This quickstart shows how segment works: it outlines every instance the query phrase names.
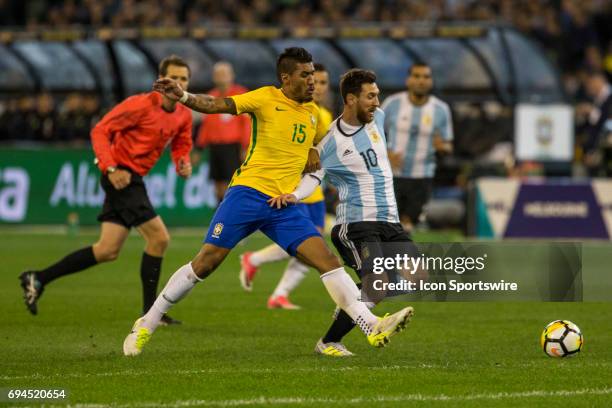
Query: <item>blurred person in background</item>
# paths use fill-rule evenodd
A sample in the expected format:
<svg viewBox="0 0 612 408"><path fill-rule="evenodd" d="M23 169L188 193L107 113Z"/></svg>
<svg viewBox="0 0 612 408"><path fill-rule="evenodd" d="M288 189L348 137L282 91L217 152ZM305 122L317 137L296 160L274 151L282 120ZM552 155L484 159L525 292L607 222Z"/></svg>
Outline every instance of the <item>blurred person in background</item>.
<svg viewBox="0 0 612 408"><path fill-rule="evenodd" d="M291 258L286 267L282 277L266 304L269 309L282 309L295 310L301 308L289 301L289 294L302 282L308 271L309 267L295 258ZM291 257L280 247L274 243L256 252L246 252L240 256L241 265L240 280L243 288L247 291L252 291L252 282L260 266L264 264L285 259ZM327 131L333 119L331 112L325 108L329 94L329 75L324 65L319 63L314 63L314 85L313 100L320 109L320 118L323 128ZM312 220L319 233L323 234L325 226L325 198L320 184L310 196L303 199L297 204L307 217Z"/></svg>
<svg viewBox="0 0 612 408"><path fill-rule="evenodd" d="M586 93L591 102L579 104L576 108L579 123L583 123L579 130L582 141L583 157L584 164L591 175L597 175L602 163L602 154L601 149L607 124L612 118L612 89L603 72L593 72L588 75L584 82L584 86Z"/></svg>
<svg viewBox="0 0 612 408"><path fill-rule="evenodd" d="M210 179L214 181L217 203L221 202L236 169L240 167L242 160L249 145L251 126L249 117L245 114L240 115L222 114L202 114L202 121L195 145L200 149L209 148ZM215 86L208 94L217 97L225 97L247 93L247 88L234 83L235 77L233 67L229 62L222 61L216 63L213 68L213 82Z"/></svg>
<svg viewBox="0 0 612 408"><path fill-rule="evenodd" d="M394 188L402 225L407 232L412 232L413 226L418 223L423 207L430 198L436 166L436 155L453 153L453 134L451 112L447 104L431 94L433 83L431 67L422 62L415 62L409 69L406 81L407 90L389 96L381 106L385 113L385 129L387 134L388 152L394 174Z"/></svg>
<svg viewBox="0 0 612 408"><path fill-rule="evenodd" d="M15 136L11 134L11 126L13 118L16 114L17 108L17 101L13 98L9 98L4 100L0 100L0 141L8 140Z"/></svg>
<svg viewBox="0 0 612 408"><path fill-rule="evenodd" d="M84 134L87 135L91 128L90 124L83 118L81 114L83 102L83 98L81 93L74 92L67 96L60 107L57 119L57 133L60 138L68 140L76 140Z"/></svg>
<svg viewBox="0 0 612 408"><path fill-rule="evenodd" d="M57 132L59 136L67 141L83 142L89 140L89 131L98 121L99 101L97 95L88 95L80 93L70 93L64 101L58 115L58 121Z"/></svg>
<svg viewBox="0 0 612 408"><path fill-rule="evenodd" d="M192 171L189 156L192 145L192 117L189 109L156 92L150 92L129 97L111 110L91 131L91 139L98 166L102 173L101 184L105 192L105 200L98 220L101 224L100 238L96 243L73 252L43 270L23 272L19 277L26 307L34 316L38 312L37 303L47 285L58 278L84 270L100 263L114 261L118 256L132 227L136 228L143 237L146 243L141 262L141 278L143 293L143 312L147 312L155 300L161 268L162 259L169 242L169 234L163 221L156 213L149 199L143 178L156 163L167 145L171 144L171 156L180 177L189 177ZM159 78L170 78L179 82L183 89L187 89L191 75L187 63L179 57L173 55L162 60L159 66ZM181 323L165 315L162 319L163 325ZM69 98L67 102L71 105L77 99Z"/></svg>
<svg viewBox="0 0 612 408"><path fill-rule="evenodd" d="M48 93L41 93L36 100L36 112L30 118L30 125L34 133L34 138L41 141L54 140L57 117L55 109L55 99Z"/></svg>
<svg viewBox="0 0 612 408"><path fill-rule="evenodd" d="M8 131L11 138L18 140L31 140L35 138L33 126L32 128L31 123L36 114L35 106L36 104L35 96L20 96L15 102L13 114L9 121L9 129Z"/></svg>

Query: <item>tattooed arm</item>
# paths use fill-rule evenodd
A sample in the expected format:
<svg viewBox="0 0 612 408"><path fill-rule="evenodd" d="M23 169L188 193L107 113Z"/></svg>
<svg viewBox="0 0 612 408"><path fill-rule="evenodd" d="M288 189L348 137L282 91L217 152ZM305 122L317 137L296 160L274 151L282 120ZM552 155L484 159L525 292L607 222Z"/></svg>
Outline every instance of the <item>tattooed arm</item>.
<svg viewBox="0 0 612 408"><path fill-rule="evenodd" d="M209 114L222 113L236 114L237 112L233 99L229 98L220 98L205 94L190 94L182 90L179 84L174 80L166 78L156 80L152 89L158 92L170 99L181 102L186 106L196 111Z"/></svg>

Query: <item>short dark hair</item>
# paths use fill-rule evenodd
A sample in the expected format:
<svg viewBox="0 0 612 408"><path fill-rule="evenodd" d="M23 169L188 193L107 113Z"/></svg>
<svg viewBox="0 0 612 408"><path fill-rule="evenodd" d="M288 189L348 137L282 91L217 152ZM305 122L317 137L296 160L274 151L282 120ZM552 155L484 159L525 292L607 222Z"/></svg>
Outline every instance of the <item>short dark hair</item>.
<svg viewBox="0 0 612 408"><path fill-rule="evenodd" d="M407 72L409 76L410 74L411 76L413 68L418 67L426 67L431 69L430 65L423 61L419 60L415 61L414 61L410 67L409 67Z"/></svg>
<svg viewBox="0 0 612 408"><path fill-rule="evenodd" d="M158 74L161 76L166 76L168 68L171 65L183 67L186 67L190 77L191 75L191 71L189 66L186 61L182 58L173 54L168 56L161 60L158 67Z"/></svg>
<svg viewBox="0 0 612 408"><path fill-rule="evenodd" d="M314 63L314 68L315 72L327 72L327 70L325 66L323 64L319 63Z"/></svg>
<svg viewBox="0 0 612 408"><path fill-rule="evenodd" d="M348 71L341 77L340 86L340 91L344 102L346 102L348 94L352 94L358 96L360 93L364 83L376 83L376 76L374 72L369 70L355 68Z"/></svg>
<svg viewBox="0 0 612 408"><path fill-rule="evenodd" d="M310 53L303 48L299 47L292 47L284 49L284 52L279 55L277 59L276 70L277 68L277 78L281 83L281 74L284 73L291 74L295 70L296 64L301 63L307 63L312 62L312 57Z"/></svg>

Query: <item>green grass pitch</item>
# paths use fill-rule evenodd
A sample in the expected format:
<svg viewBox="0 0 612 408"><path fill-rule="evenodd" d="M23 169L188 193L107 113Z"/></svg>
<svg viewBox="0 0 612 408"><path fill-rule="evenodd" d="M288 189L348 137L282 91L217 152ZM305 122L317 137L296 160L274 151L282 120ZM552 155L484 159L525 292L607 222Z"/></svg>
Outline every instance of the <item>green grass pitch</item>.
<svg viewBox="0 0 612 408"><path fill-rule="evenodd" d="M300 311L266 310L266 300L284 269L284 262L263 267L256 280L253 293L243 293L238 282L238 254L247 249L257 249L270 242L258 234L232 252L223 265L210 278L199 286L170 313L185 323L181 326L159 329L141 356L129 359L122 355L122 341L139 313L141 298L138 266L144 242L132 235L117 261L54 282L46 290L39 304L39 316L30 316L23 305L17 275L26 268L43 267L68 252L93 242L96 236L28 233L12 229L0 230L2 260L0 278L0 388L5 394L7 389L68 389L68 402L46 401L45 406L68 404L85 407L226 406L378 406L390 407L517 406L612 406L612 303L416 303L414 321L384 349L372 349L357 330L346 337L345 345L358 355L348 359L334 359L313 355L314 344L329 326L333 305L313 270L291 299L305 308ZM545 324L556 319L570 319L579 325L585 337L585 347L577 357L566 359L549 359L539 348L539 335ZM201 237L195 234L175 234L164 262L162 282L198 251ZM612 256L608 244L585 244L591 262L609 267ZM378 314L398 309L399 303L391 302L377 307ZM42 402L7 403L5 399L0 405L40 406Z"/></svg>

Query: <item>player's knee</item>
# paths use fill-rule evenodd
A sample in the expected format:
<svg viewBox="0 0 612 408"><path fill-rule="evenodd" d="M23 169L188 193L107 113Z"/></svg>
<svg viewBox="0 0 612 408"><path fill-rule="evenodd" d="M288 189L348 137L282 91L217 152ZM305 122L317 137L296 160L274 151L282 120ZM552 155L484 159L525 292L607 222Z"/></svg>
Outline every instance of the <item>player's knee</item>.
<svg viewBox="0 0 612 408"><path fill-rule="evenodd" d="M120 252L120 247L110 245L100 244L95 244L94 247L94 255L96 259L99 263L115 261L118 257Z"/></svg>
<svg viewBox="0 0 612 408"><path fill-rule="evenodd" d="M320 255L317 268L320 273L324 273L342 267L342 263L340 261L337 256L330 251L327 252Z"/></svg>
<svg viewBox="0 0 612 408"><path fill-rule="evenodd" d="M327 261L332 269L336 269L342 267L343 265L338 257L334 254L330 252L329 257L329 258Z"/></svg>
<svg viewBox="0 0 612 408"><path fill-rule="evenodd" d="M170 237L168 233L164 232L157 235L149 244L156 253L162 254L165 252L169 245L170 241Z"/></svg>
<svg viewBox="0 0 612 408"><path fill-rule="evenodd" d="M200 278L203 279L209 276L217 267L222 261L224 259L225 255L221 248L204 246L192 261L191 264L195 274Z"/></svg>

